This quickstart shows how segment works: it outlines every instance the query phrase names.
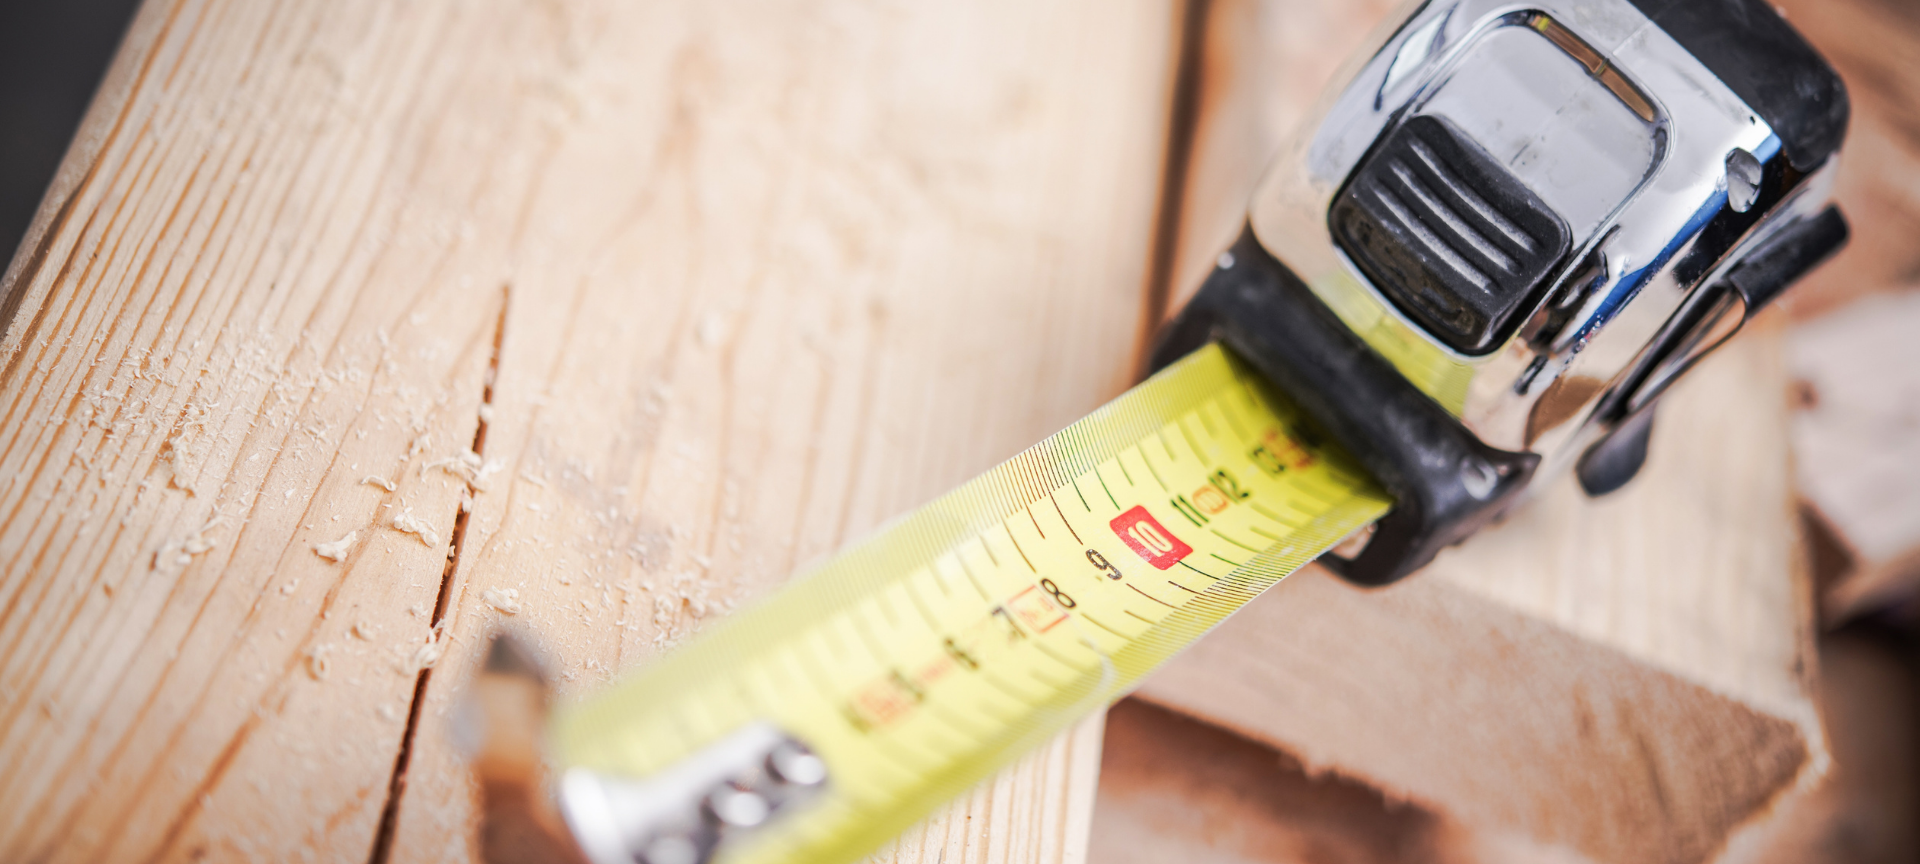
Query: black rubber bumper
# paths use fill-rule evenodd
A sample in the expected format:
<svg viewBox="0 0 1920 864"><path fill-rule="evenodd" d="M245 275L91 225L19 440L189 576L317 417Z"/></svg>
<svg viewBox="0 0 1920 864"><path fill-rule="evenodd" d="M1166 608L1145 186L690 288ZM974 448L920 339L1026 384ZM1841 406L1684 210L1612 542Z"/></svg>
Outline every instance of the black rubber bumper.
<svg viewBox="0 0 1920 864"><path fill-rule="evenodd" d="M1440 550L1467 537L1500 513L1528 483L1539 457L1490 448L1359 339L1290 270L1266 251L1248 229L1231 249L1231 265L1217 268L1192 300L1162 333L1151 362L1155 371L1211 341L1221 341L1298 404L1318 430L1349 451L1395 499L1394 507L1379 523L1364 549L1351 560L1330 555L1322 559L1348 580L1362 585L1382 585L1398 580L1430 562Z"/></svg>

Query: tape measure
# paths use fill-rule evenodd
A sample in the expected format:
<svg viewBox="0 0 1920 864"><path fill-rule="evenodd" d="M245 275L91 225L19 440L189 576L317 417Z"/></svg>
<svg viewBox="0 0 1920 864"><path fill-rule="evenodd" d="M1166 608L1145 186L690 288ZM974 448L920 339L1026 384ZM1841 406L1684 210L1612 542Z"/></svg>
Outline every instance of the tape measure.
<svg viewBox="0 0 1920 864"><path fill-rule="evenodd" d="M1291 404L1222 347L1195 352L1073 425L851 548L771 598L589 700L559 710L551 725L554 757L567 770L562 804L589 858L657 863L854 861L1080 717L1124 695L1148 673L1273 584L1387 511L1392 502L1336 445L1315 439Z"/></svg>
<svg viewBox="0 0 1920 864"><path fill-rule="evenodd" d="M1826 200L1846 119L1845 88L1829 66L1760 0L1713 5L1611 0L1540 0L1526 13L1481 0L1432 0L1366 50L1306 138L1264 173L1242 236L1162 335L1152 361L1165 369L1104 408L854 547L779 594L610 690L558 712L551 727L564 827L545 809L517 824L541 838L564 832L594 864L846 862L868 852L1086 712L1111 701L1248 601L1356 530L1380 520L1363 551L1329 561L1351 582L1379 585L1402 578L1497 516L1538 479L1573 466L1589 495L1619 489L1644 463L1652 406L1669 383L1751 314L1846 242L1846 221ZM536 799L510 770L532 762L510 747L501 735L501 802ZM1543 100L1504 99L1500 85L1517 77L1541 82ZM1349 449L1315 440L1298 405ZM1461 417L1527 419L1523 441L1505 420L1470 426ZM487 663L504 675L521 666L503 649ZM502 678L499 703L530 691ZM1607 142L1608 160L1566 142Z"/></svg>

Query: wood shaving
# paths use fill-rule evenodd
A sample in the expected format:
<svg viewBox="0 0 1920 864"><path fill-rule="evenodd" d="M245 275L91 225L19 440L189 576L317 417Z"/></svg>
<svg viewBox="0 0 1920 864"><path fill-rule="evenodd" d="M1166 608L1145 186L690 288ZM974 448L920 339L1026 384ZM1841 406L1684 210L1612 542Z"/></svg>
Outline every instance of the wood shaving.
<svg viewBox="0 0 1920 864"><path fill-rule="evenodd" d="M348 555L353 545L357 540L358 531L354 530L337 540L330 542L314 544L312 548L316 555L326 560L336 563L343 561Z"/></svg>
<svg viewBox="0 0 1920 864"><path fill-rule="evenodd" d="M156 551L150 565L150 569L157 570L166 565L184 566L190 563L193 557L211 550L216 547L217 541L205 535L226 523L224 517L217 515L181 540L169 542Z"/></svg>
<svg viewBox="0 0 1920 864"><path fill-rule="evenodd" d="M201 554L216 547L216 541L203 535L199 530L186 539L181 548L184 553L188 556Z"/></svg>
<svg viewBox="0 0 1920 864"><path fill-rule="evenodd" d="M410 508L404 508L401 512L393 517L390 524L395 530L415 535L422 544L432 548L440 545L436 532L430 524L414 516Z"/></svg>
<svg viewBox="0 0 1920 864"><path fill-rule="evenodd" d="M434 638L417 648L410 657L408 663L411 669L403 670L407 675L432 667L444 656L445 645L444 640L439 638L440 634L436 632Z"/></svg>
<svg viewBox="0 0 1920 864"><path fill-rule="evenodd" d="M437 469L464 481L475 491L486 491L489 477L505 468L501 460L483 460L481 456L469 449L449 457L422 464L420 471L423 476L429 470Z"/></svg>
<svg viewBox="0 0 1920 864"><path fill-rule="evenodd" d="M329 674L330 666L328 655L332 649L332 645L323 643L315 646L308 652L306 667L311 677L317 681L324 681Z"/></svg>
<svg viewBox="0 0 1920 864"><path fill-rule="evenodd" d="M374 475L368 475L360 481L363 484L376 486L381 488L388 492L394 492L397 487L393 482L384 478Z"/></svg>
<svg viewBox="0 0 1920 864"><path fill-rule="evenodd" d="M446 458L422 463L419 470L422 477L430 470L437 469L463 479L470 479L474 472L483 464L480 456L472 451L468 450Z"/></svg>
<svg viewBox="0 0 1920 864"><path fill-rule="evenodd" d="M483 601L490 606L502 613L509 615L517 615L521 610L521 605L519 601L519 590L509 588L489 588L483 594Z"/></svg>

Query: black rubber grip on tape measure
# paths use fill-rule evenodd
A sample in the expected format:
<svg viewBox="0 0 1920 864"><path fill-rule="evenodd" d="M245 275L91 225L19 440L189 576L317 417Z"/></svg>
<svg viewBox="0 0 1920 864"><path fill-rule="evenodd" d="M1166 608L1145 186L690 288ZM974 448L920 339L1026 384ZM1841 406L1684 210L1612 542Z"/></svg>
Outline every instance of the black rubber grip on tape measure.
<svg viewBox="0 0 1920 864"><path fill-rule="evenodd" d="M1151 361L1155 371L1213 340L1222 341L1302 409L1312 425L1347 449L1395 499L1394 507L1378 524L1364 549L1351 560L1329 554L1322 560L1350 582L1384 586L1428 564L1440 550L1463 539L1498 515L1526 485L1539 460L1537 454L1508 452L1488 446L1354 334L1295 274L1263 248L1249 227L1231 249L1231 265L1216 268L1195 297L1163 331Z"/></svg>

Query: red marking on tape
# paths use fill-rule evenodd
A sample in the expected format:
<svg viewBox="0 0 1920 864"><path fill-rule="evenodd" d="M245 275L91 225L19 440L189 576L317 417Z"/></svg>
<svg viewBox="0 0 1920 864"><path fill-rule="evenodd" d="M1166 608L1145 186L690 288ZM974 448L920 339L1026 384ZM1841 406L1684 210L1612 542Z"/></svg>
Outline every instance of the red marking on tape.
<svg viewBox="0 0 1920 864"><path fill-rule="evenodd" d="M1111 521L1110 526L1118 537L1141 558L1161 570L1169 569L1193 551L1189 545L1180 540L1161 524L1143 506L1137 505Z"/></svg>

